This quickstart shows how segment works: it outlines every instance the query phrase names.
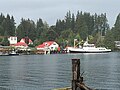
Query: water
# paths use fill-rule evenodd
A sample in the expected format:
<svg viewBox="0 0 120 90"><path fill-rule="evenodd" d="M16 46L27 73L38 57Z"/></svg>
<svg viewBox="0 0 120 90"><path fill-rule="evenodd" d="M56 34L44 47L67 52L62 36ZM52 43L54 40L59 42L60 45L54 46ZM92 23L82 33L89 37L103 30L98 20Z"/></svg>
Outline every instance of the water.
<svg viewBox="0 0 120 90"><path fill-rule="evenodd" d="M43 55L33 55L13 56L0 56L0 90L51 90L55 88L59 88L72 86L71 85L72 74L71 67L72 67L71 60L73 58L80 58L81 60L81 72L85 72L84 73L83 75L85 84L92 88L108 90L120 90L120 52L110 52L112 53L93 54L63 54Z"/></svg>

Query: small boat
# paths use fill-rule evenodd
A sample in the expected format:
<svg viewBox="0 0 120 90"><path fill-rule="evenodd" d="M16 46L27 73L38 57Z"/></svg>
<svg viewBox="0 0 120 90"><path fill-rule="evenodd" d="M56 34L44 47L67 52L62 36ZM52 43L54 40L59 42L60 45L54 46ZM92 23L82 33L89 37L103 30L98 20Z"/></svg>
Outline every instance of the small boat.
<svg viewBox="0 0 120 90"><path fill-rule="evenodd" d="M0 56L9 56L9 54L7 53L0 52Z"/></svg>
<svg viewBox="0 0 120 90"><path fill-rule="evenodd" d="M95 45L94 44L90 44L86 41L83 45L83 48L81 45L79 48L71 47L67 47L67 52L72 53L98 53L111 52L111 49L108 49L104 47L95 47Z"/></svg>
<svg viewBox="0 0 120 90"><path fill-rule="evenodd" d="M20 55L14 51L11 51L9 54L9 56L15 56Z"/></svg>

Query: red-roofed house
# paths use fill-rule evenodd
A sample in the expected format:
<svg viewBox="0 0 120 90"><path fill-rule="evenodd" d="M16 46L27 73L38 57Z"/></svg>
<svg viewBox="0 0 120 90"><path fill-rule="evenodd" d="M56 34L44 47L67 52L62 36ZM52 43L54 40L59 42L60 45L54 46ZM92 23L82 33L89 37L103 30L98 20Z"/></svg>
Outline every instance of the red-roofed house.
<svg viewBox="0 0 120 90"><path fill-rule="evenodd" d="M17 47L18 49L18 47L21 48L27 48L29 44L33 44L32 40L27 37L21 39L20 42L17 42L17 37L10 37L9 40L13 46Z"/></svg>
<svg viewBox="0 0 120 90"><path fill-rule="evenodd" d="M24 42L19 42L13 46L21 48L27 48L29 46Z"/></svg>
<svg viewBox="0 0 120 90"><path fill-rule="evenodd" d="M29 44L33 44L32 40L30 38L26 37L24 38L23 38L19 41L22 42L27 43L29 46Z"/></svg>
<svg viewBox="0 0 120 90"><path fill-rule="evenodd" d="M50 51L54 50L58 50L59 46L55 41L46 41L48 42L43 42L45 43L38 45L37 48L36 46L37 50L42 50L49 49Z"/></svg>

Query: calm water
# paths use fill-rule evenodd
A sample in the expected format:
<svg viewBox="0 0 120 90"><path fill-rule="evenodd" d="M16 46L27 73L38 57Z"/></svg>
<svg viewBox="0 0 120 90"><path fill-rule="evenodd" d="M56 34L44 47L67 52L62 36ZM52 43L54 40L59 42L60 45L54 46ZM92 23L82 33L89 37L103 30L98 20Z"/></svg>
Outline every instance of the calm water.
<svg viewBox="0 0 120 90"><path fill-rule="evenodd" d="M113 90L120 90L120 52L110 52L112 53L93 54L64 54L44 55L33 55L13 56L0 56L0 90L50 90L56 88L67 87L71 85L71 78L72 80L71 69L72 65L71 64L71 59L74 58L80 58L81 60L81 72L85 72L83 75L85 83L92 88L102 89Z"/></svg>

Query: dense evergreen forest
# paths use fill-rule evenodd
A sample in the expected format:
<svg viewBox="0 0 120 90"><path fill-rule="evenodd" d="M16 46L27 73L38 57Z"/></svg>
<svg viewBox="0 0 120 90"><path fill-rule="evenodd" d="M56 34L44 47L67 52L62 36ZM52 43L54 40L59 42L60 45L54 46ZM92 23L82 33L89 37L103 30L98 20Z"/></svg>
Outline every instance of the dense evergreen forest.
<svg viewBox="0 0 120 90"><path fill-rule="evenodd" d="M14 18L14 17L9 15L5 16L1 13L0 18L0 44L4 45L8 45L7 37L12 36L17 36L18 38L18 42L21 38L26 37L28 37L34 41L34 46L35 46L44 42L45 41L53 40L55 41L63 48L68 45L71 46L73 46L73 42L75 38L76 39L79 41L85 41L88 36L89 40L89 43L93 43L97 45L98 46L105 46L110 48L114 50L115 48L114 40L115 41L120 41L120 14L118 14L116 21L113 27L110 29L106 15L106 13L103 13L99 15L95 13L94 15L89 14L91 13L84 12L80 12L78 11L76 15L68 11L66 14L65 18L62 20L59 19L57 20L55 25L50 26L40 18L35 22L32 20L28 19L24 19L22 18L20 23L17 27Z"/></svg>

